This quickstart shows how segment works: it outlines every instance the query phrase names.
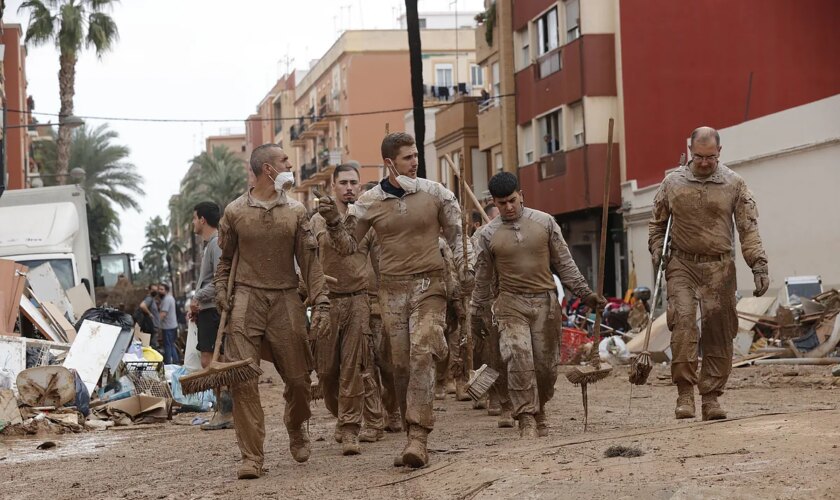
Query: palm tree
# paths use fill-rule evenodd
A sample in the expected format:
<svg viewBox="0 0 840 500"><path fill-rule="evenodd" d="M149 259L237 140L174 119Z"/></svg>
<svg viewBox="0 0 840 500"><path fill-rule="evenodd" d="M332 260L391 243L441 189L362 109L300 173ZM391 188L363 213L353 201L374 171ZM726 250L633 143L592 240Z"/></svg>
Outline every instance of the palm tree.
<svg viewBox="0 0 840 500"><path fill-rule="evenodd" d="M52 41L58 49L60 66L58 75L60 99L61 104L57 145L57 174L67 174L69 165L71 132L69 127L62 125L63 118L73 115L74 105L76 63L83 46L88 48L93 47L99 58L108 51L119 38L117 26L112 17L104 12L112 7L116 0L25 0L17 11L28 10L30 15L25 42L40 45Z"/></svg>
<svg viewBox="0 0 840 500"><path fill-rule="evenodd" d="M211 152L203 152L191 160L193 165L182 183L181 192L188 201L214 201L222 208L241 195L247 189L247 174L243 160L238 157L227 146L214 146ZM192 214L192 205L189 209L190 217Z"/></svg>
<svg viewBox="0 0 840 500"><path fill-rule="evenodd" d="M169 225L165 224L160 216L155 216L148 221L145 228L146 243L143 248L144 252L143 260L145 268L149 268L149 274L155 277L160 278L164 276L163 262L165 261L166 265L166 274L168 274L171 286L175 285L174 275L172 271L171 258L172 255L181 251L180 246L171 239Z"/></svg>
<svg viewBox="0 0 840 500"><path fill-rule="evenodd" d="M92 253L97 254L110 252L121 240L119 233L120 223L116 208L140 210L138 196L146 195L142 187L144 180L136 171L136 166L129 162L130 150L127 146L114 143L119 137L117 132L109 129L107 124L103 124L93 129L83 126L72 131L69 156L70 164L84 170L85 175L79 184L85 189L88 199L88 217ZM47 174L56 174L58 169L57 160L57 143L51 140L41 140L34 143L33 159L40 165L42 171ZM45 176L44 185L57 184L62 175Z"/></svg>

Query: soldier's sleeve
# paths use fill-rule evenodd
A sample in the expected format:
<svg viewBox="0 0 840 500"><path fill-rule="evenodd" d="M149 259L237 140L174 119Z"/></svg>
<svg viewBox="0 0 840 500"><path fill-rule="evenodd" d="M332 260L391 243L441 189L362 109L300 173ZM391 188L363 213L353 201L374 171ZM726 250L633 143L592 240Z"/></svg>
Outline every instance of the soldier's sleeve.
<svg viewBox="0 0 840 500"><path fill-rule="evenodd" d="M227 282L230 274L233 258L238 248L238 237L234 225L234 219L230 210L226 209L224 214L219 223L218 243L221 252L215 272L213 281L216 291L220 290L227 290Z"/></svg>
<svg viewBox="0 0 840 500"><path fill-rule="evenodd" d="M295 234L295 256L300 268L302 277L305 282L308 294L309 304L314 305L322 303L329 303L326 281L318 256L318 244L310 222L306 217L305 210L300 210L297 220L297 226Z"/></svg>
<svg viewBox="0 0 840 500"><path fill-rule="evenodd" d="M328 243L327 229L325 221L320 215L316 213L311 217L310 221L311 229L319 248L323 246Z"/></svg>
<svg viewBox="0 0 840 500"><path fill-rule="evenodd" d="M380 275L379 266L379 262L381 253L381 249L375 230L371 228L366 235L369 245L368 255L375 274L378 280Z"/></svg>
<svg viewBox="0 0 840 500"><path fill-rule="evenodd" d="M660 185L654 199L652 211L652 218L649 223L649 252L653 255L655 250L661 249L664 241L667 226L667 222L670 215L670 209L667 194L667 178Z"/></svg>
<svg viewBox="0 0 840 500"><path fill-rule="evenodd" d="M460 298L460 286L452 252L447 243L441 238L439 238L439 249L444 260L445 280L448 300L456 300Z"/></svg>
<svg viewBox="0 0 840 500"><path fill-rule="evenodd" d="M466 276L465 270L469 272L473 271L475 263L475 255L469 238L466 239L467 249L467 263L464 262L464 255L462 233L463 228L462 223L462 214L457 200L452 192L442 188L438 196L440 204L439 213L439 222L443 230L443 236L451 250L452 250L454 261L461 276Z"/></svg>
<svg viewBox="0 0 840 500"><path fill-rule="evenodd" d="M584 297L592 292L586 280L580 272L571 255L569 248L565 241L560 228L556 221L552 218L549 229L550 261L551 266L555 269L562 284L568 288L578 297Z"/></svg>
<svg viewBox="0 0 840 500"><path fill-rule="evenodd" d="M342 256L348 256L354 254L358 249L360 243L370 228L369 221L353 213L352 207L344 221L338 223L334 226L326 226L329 244Z"/></svg>
<svg viewBox="0 0 840 500"><path fill-rule="evenodd" d="M741 181L739 188L734 214L735 222L739 235L743 257L752 270L754 274L768 273L768 262L758 230L758 212L755 200L745 182Z"/></svg>
<svg viewBox="0 0 840 500"><path fill-rule="evenodd" d="M495 266L492 254L489 250L488 243L485 238L480 236L476 240L475 281L471 301L472 305L481 308L488 306L494 298L493 288L496 278Z"/></svg>

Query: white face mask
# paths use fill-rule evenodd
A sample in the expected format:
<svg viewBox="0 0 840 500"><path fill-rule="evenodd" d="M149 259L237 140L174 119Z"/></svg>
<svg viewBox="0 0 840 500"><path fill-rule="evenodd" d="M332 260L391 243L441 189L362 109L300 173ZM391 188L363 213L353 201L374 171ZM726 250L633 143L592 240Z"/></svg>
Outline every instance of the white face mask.
<svg viewBox="0 0 840 500"><path fill-rule="evenodd" d="M392 164L389 164L388 166L395 177L397 182L402 189L407 193L413 193L417 191L417 179L409 177L404 175L400 175Z"/></svg>
<svg viewBox="0 0 840 500"><path fill-rule="evenodd" d="M274 184L275 190L279 193L285 191L289 187L293 186L295 180L293 172L282 172L277 174L274 180Z"/></svg>

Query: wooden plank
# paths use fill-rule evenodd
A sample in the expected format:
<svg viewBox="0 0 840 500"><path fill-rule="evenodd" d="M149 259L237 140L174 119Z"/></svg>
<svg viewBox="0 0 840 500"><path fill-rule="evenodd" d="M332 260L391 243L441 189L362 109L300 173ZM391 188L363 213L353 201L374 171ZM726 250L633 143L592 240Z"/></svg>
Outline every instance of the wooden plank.
<svg viewBox="0 0 840 500"><path fill-rule="evenodd" d="M42 303L42 307L63 332L67 342L72 343L76 337L76 333L75 329L61 312L57 306L50 302Z"/></svg>
<svg viewBox="0 0 840 500"><path fill-rule="evenodd" d="M67 290L66 289L66 294L73 310L73 316L78 319L89 309L95 307L95 305L90 296L86 288L83 284L81 284Z"/></svg>
<svg viewBox="0 0 840 500"><path fill-rule="evenodd" d="M738 327L739 331L751 331L757 322L750 318L754 318L758 321L772 306L776 301L775 297L744 297L737 303L736 310L739 315L739 322Z"/></svg>
<svg viewBox="0 0 840 500"><path fill-rule="evenodd" d="M60 336L55 330L50 322L36 305L31 302L29 298L24 295L20 300L20 309L24 316L35 325L48 340L55 341L60 341Z"/></svg>
<svg viewBox="0 0 840 500"><path fill-rule="evenodd" d="M778 357L778 353L757 353L755 354L751 354L733 361L732 367L735 368L745 366L752 365L754 361L762 359L767 359L771 358Z"/></svg>
<svg viewBox="0 0 840 500"><path fill-rule="evenodd" d="M14 331L14 327L19 315L19 303L24 291L27 280L28 267L21 264L15 264L15 282L14 295L10 297L9 306L9 314L7 326L9 332Z"/></svg>
<svg viewBox="0 0 840 500"><path fill-rule="evenodd" d="M28 271L27 278L31 288L37 295L39 302L53 302L61 308L63 314L72 308L62 287L50 263L46 263Z"/></svg>

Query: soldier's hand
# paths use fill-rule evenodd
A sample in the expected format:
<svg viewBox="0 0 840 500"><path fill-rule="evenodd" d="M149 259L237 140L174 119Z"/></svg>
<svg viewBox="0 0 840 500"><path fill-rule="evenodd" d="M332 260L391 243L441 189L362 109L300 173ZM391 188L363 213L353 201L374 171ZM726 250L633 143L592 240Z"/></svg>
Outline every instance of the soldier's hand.
<svg viewBox="0 0 840 500"><path fill-rule="evenodd" d="M230 301L227 294L227 290L222 288L217 288L216 290L215 297L216 305L220 312L229 312L231 307L230 306Z"/></svg>
<svg viewBox="0 0 840 500"><path fill-rule="evenodd" d="M662 249L655 249L652 255L652 261L654 272L657 272L659 268L660 262L662 258ZM668 265L667 264L667 256L666 258L666 262L664 264Z"/></svg>
<svg viewBox="0 0 840 500"><path fill-rule="evenodd" d="M753 293L754 296L759 297L765 294L769 287L769 277L767 273L756 273L754 276L755 289Z"/></svg>
<svg viewBox="0 0 840 500"><path fill-rule="evenodd" d="M607 300L603 297L594 292L590 292L589 294L585 296L582 300L583 303L594 311L600 310L604 308L607 304Z"/></svg>
<svg viewBox="0 0 840 500"><path fill-rule="evenodd" d="M333 226L339 223L340 219L340 214L334 200L329 196L323 196L318 199L318 211L325 220L328 225Z"/></svg>
<svg viewBox="0 0 840 500"><path fill-rule="evenodd" d="M465 291L467 293L471 293L474 287L475 281L475 275L474 270L468 269L465 274L462 280L461 286L461 290Z"/></svg>
<svg viewBox="0 0 840 500"><path fill-rule="evenodd" d="M330 305L322 303L315 306L312 311L311 326L311 330L315 333L314 338L322 338L328 334L330 329Z"/></svg>

